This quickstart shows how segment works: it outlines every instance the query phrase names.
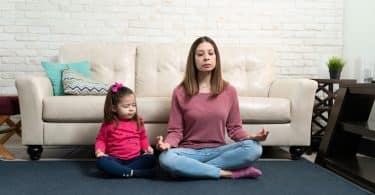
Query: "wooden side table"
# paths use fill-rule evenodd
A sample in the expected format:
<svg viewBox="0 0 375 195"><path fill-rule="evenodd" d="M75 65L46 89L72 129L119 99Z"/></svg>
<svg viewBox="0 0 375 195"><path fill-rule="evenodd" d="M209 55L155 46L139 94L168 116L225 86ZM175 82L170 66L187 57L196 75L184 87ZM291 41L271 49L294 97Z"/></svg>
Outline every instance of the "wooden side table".
<svg viewBox="0 0 375 195"><path fill-rule="evenodd" d="M17 134L21 137L21 121L16 122L12 121L10 117L13 115L20 114L19 104L17 96L0 96L0 125L6 124L10 127L0 131L0 134L5 134L0 139L0 156L8 160L10 160L14 159L14 157L12 153L4 147L5 142L8 141L9 138L15 134Z"/></svg>
<svg viewBox="0 0 375 195"><path fill-rule="evenodd" d="M343 84L347 84L356 83L356 80L352 79L312 79L318 82L318 89L316 90L315 101L313 112L311 128L311 142L310 147L305 152L309 153L318 151L319 145L323 136L329 119L328 119L336 97L338 88Z"/></svg>
<svg viewBox="0 0 375 195"><path fill-rule="evenodd" d="M374 104L375 96L375 83L355 84L342 85L338 91L338 94L330 116L326 131L319 148L315 162L320 165L335 172L369 190L375 193L375 150L370 150L375 148L375 121L370 120L371 111ZM365 139L369 150L364 153L361 150L361 145Z"/></svg>

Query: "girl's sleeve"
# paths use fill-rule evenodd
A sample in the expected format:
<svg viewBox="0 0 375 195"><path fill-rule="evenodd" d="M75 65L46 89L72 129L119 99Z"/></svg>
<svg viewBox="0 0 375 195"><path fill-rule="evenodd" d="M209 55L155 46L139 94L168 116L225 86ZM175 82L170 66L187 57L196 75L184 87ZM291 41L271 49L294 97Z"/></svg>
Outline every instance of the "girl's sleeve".
<svg viewBox="0 0 375 195"><path fill-rule="evenodd" d="M248 133L244 130L242 126L242 122L240 114L238 98L237 93L234 87L231 88L234 90L231 90L230 95L233 101L232 105L229 112L226 124L228 136L233 140L236 141L240 141L245 139L248 137Z"/></svg>
<svg viewBox="0 0 375 195"><path fill-rule="evenodd" d="M95 147L95 151L100 151L104 153L106 152L107 132L110 127L109 125L102 124L102 125L96 138Z"/></svg>
<svg viewBox="0 0 375 195"><path fill-rule="evenodd" d="M177 147L183 137L183 116L181 108L179 104L177 94L177 90L175 89L172 96L172 101L171 110L169 116L168 129L168 133L166 137L165 142L170 144L173 147Z"/></svg>
<svg viewBox="0 0 375 195"><path fill-rule="evenodd" d="M143 120L142 123L141 121L142 125L140 131L140 141L141 149L144 150L148 148L148 146L150 146L148 138L145 127L144 126Z"/></svg>

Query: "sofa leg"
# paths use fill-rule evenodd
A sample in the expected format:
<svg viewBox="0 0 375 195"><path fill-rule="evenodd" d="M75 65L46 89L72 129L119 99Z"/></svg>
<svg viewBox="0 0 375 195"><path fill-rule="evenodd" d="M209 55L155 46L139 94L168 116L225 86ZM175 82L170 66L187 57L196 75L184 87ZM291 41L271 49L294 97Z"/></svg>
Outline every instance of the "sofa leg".
<svg viewBox="0 0 375 195"><path fill-rule="evenodd" d="M43 147L40 145L28 145L28 147L27 152L31 160L39 160L43 151Z"/></svg>
<svg viewBox="0 0 375 195"><path fill-rule="evenodd" d="M301 146L290 146L289 150L291 157L292 160L296 160L300 159L302 155L304 152L304 148Z"/></svg>

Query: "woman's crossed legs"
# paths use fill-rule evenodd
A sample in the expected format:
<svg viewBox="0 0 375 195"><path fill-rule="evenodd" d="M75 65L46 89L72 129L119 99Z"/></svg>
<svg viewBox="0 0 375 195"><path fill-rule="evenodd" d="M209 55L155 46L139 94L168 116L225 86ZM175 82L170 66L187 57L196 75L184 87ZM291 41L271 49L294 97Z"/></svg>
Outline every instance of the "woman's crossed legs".
<svg viewBox="0 0 375 195"><path fill-rule="evenodd" d="M249 140L243 141L218 147L198 149L182 148L178 148L170 149L160 154L159 158L160 166L164 169L171 173L179 176L197 178L216 178L225 177L230 178L253 177L260 176L261 172L250 165L261 156L262 150L262 146L257 141Z"/></svg>

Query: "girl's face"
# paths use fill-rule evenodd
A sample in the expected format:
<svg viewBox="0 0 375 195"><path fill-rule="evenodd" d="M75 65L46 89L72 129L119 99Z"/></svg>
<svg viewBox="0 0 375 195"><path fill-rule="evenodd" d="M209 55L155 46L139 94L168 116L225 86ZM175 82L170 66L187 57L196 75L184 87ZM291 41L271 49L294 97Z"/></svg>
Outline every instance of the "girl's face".
<svg viewBox="0 0 375 195"><path fill-rule="evenodd" d="M213 70L216 66L216 56L214 48L209 42L201 42L196 49L195 54L195 60L196 68L201 72L208 72Z"/></svg>
<svg viewBox="0 0 375 195"><path fill-rule="evenodd" d="M135 97L132 93L131 95L127 95L120 98L118 104L114 106L113 105L112 111L117 113L118 117L121 119L131 119L136 113L136 104Z"/></svg>

